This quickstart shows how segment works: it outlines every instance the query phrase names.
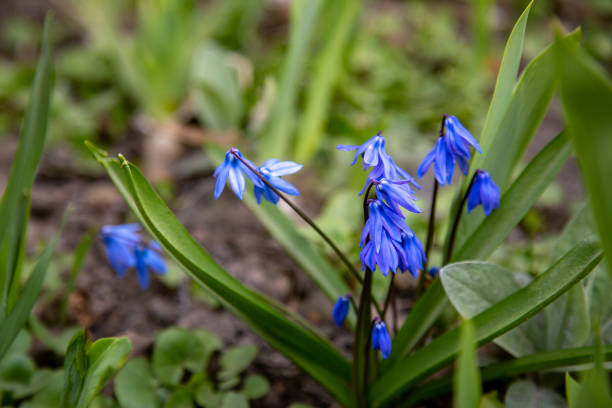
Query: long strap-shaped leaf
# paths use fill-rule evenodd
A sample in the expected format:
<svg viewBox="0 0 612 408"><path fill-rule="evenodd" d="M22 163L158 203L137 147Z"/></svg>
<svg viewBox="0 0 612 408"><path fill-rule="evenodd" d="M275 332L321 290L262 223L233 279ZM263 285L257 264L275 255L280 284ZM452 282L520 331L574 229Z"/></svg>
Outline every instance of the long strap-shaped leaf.
<svg viewBox="0 0 612 408"><path fill-rule="evenodd" d="M485 220L464 245L453 255L453 261L458 261L470 259L486 259L505 238L533 205L542 193L558 173L571 152L571 140L566 133L562 132L537 154L501 199L501 206L491 214ZM392 355L382 366L382 372L397 364L401 364L400 360L410 351L433 324L441 312L449 304L441 284L438 278L423 296L415 305L412 311L394 340Z"/></svg>
<svg viewBox="0 0 612 408"><path fill-rule="evenodd" d="M586 276L601 261L602 253L598 244L592 241L585 241L576 246L546 271L534 279L532 283L471 319L476 329L476 337L479 344L484 344L515 327L549 304ZM370 398L373 406L379 406L389 401L423 378L452 361L459 348L459 328L455 328L436 339L426 346L420 349L387 372L375 382L370 392ZM441 274L445 269L453 268L453 264L442 269Z"/></svg>
<svg viewBox="0 0 612 408"><path fill-rule="evenodd" d="M592 362L595 351L595 347L580 347L539 353L490 365L482 369L481 374L481 378L483 382L492 381L502 378L506 378L536 371L541 371L580 365ZM410 407L430 398L443 394L451 390L453 383L453 377L445 377L445 378L422 385L415 389L401 405L403 407ZM605 346L605 362L612 361L612 345Z"/></svg>
<svg viewBox="0 0 612 408"><path fill-rule="evenodd" d="M227 308L249 325L253 330L323 385L344 405L351 405L350 378L350 364L330 343L302 321L295 319L293 314L277 303L254 291L247 288L221 268L210 256L190 235L151 187L140 171L127 161L120 164L117 160L106 158L102 152L89 145L91 150L107 172L134 212L153 237L159 242L167 253L196 281L212 290Z"/></svg>

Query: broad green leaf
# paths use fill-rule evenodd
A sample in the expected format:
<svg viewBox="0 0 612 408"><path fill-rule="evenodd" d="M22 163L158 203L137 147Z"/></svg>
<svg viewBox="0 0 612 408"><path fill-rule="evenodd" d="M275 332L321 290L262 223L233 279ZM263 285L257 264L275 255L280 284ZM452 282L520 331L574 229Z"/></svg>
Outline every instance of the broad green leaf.
<svg viewBox="0 0 612 408"><path fill-rule="evenodd" d="M87 352L88 362L88 368L86 377L82 387L82 391L79 397L78 402L75 406L77 408L86 408L91 401L102 389L118 369L122 367L126 360L131 350L131 344L127 338L102 338L93 343Z"/></svg>
<svg viewBox="0 0 612 408"><path fill-rule="evenodd" d="M35 370L34 364L28 356L19 354L15 354L13 355L8 355L2 360L2 364L0 364L0 389L11 392L25 386L30 382Z"/></svg>
<svg viewBox="0 0 612 408"><path fill-rule="evenodd" d="M236 346L229 349L222 354L219 361L220 366L220 370L218 374L219 381L225 381L237 376L252 363L257 354L257 347L254 345L244 345L242 346Z"/></svg>
<svg viewBox="0 0 612 408"><path fill-rule="evenodd" d="M555 177L563 166L570 154L572 149L570 137L566 132L561 132L537 154L501 198L500 207L492 212L465 241L452 256L452 262L470 259L486 259L503 241L524 216ZM475 214L471 213L467 218Z"/></svg>
<svg viewBox="0 0 612 408"><path fill-rule="evenodd" d="M258 374L249 375L245 380L244 384L240 392L244 396L249 399L256 399L260 398L264 396L268 393L270 387L268 380L264 377Z"/></svg>
<svg viewBox="0 0 612 408"><path fill-rule="evenodd" d="M185 388L180 387L174 391L164 405L164 408L193 408L194 406L193 399L190 391Z"/></svg>
<svg viewBox="0 0 612 408"><path fill-rule="evenodd" d="M49 110L53 79L51 40L52 17L47 17L44 24L41 52L39 57L31 90L30 98L20 132L18 149L14 157L8 181L0 203L0 267L0 322L5 318L9 311L9 290L15 281L18 286L19 280L15 275L22 258L29 207L30 192L46 139ZM0 350L0 359L3 354Z"/></svg>
<svg viewBox="0 0 612 408"><path fill-rule="evenodd" d="M564 369L571 368L578 370L584 369L584 364L593 362L594 347L577 348L538 353L528 356L491 364L481 369L481 377L483 382L488 382L534 372L562 368ZM408 397L405 401L406 406L413 406L421 402L445 393L451 391L453 379L450 375L442 379L436 380L423 384L411 391ZM612 344L605 347L604 359L608 362L612 361Z"/></svg>
<svg viewBox="0 0 612 408"><path fill-rule="evenodd" d="M447 295L452 304L464 318L470 319L504 299L520 289L520 285L516 281L513 274L507 270L491 263L474 261L454 264L452 268L445 268L441 280ZM534 333L529 330L528 322L495 339L494 342L516 357L532 354L538 351L538 333ZM540 336L545 337L541 332Z"/></svg>
<svg viewBox="0 0 612 408"><path fill-rule="evenodd" d="M477 357L476 341L474 329L472 322L468 320L464 322L461 332L461 344L454 376L454 406L457 408L478 408L482 390Z"/></svg>
<svg viewBox="0 0 612 408"><path fill-rule="evenodd" d="M142 174L132 165L126 162L121 166L117 160L105 158L105 154L89 144L90 148L100 163L107 171L130 207L155 240L159 241L166 253L176 261L194 280L207 287L222 301L226 308L234 313L268 342L323 385L342 403L348 404L351 398L350 388L348 384L350 377L350 366L347 360L323 337L301 319L276 302L244 286L220 267L210 256L188 233L151 187Z"/></svg>
<svg viewBox="0 0 612 408"><path fill-rule="evenodd" d="M596 236L596 228L591 209L587 202L572 216L572 217L565 226L561 234L556 241L553 253L552 260L555 261L561 257L566 252L582 240Z"/></svg>
<svg viewBox="0 0 612 408"><path fill-rule="evenodd" d="M544 310L547 336L546 349L551 350L573 347L577 347L583 345L589 336L590 328L590 323L586 297L584 286L581 284L573 287L565 294L550 305Z"/></svg>
<svg viewBox="0 0 612 408"><path fill-rule="evenodd" d="M122 408L132 408L149 407L153 408L162 406L157 394L156 383L151 373L151 368L147 360L141 358L130 361L120 370L115 379L115 394Z"/></svg>
<svg viewBox="0 0 612 408"><path fill-rule="evenodd" d="M317 57L314 68L312 82L307 89L306 106L296 139L295 155L297 160L302 163L310 161L321 144L324 134L324 126L327 118L331 97L337 81L343 70L342 58L349 41L349 37L361 8L361 0L341 0L334 3L327 3L328 8L331 4L336 6L331 12L335 14L325 47Z"/></svg>
<svg viewBox="0 0 612 408"><path fill-rule="evenodd" d="M37 394L43 390L52 380L55 373L54 371L46 368L37 368L34 372L27 384L17 386L13 390L12 394L13 398L18 399L23 399L32 395Z"/></svg>
<svg viewBox="0 0 612 408"><path fill-rule="evenodd" d="M26 322L37 299L41 290L51 258L53 252L57 241L70 212L68 208L65 213L57 232L49 243L37 262L30 276L26 282L13 308L7 318L0 321L0 332L2 335L0 338L0 361L19 332Z"/></svg>
<svg viewBox="0 0 612 408"><path fill-rule="evenodd" d="M599 330L599 321L593 320L593 331L595 335L595 343L593 357L594 363L592 369L585 374L579 390L575 398L575 405L579 407L585 407L602 408L612 406L612 397L610 391L610 384L608 372L605 371L604 364L606 361L606 353Z"/></svg>
<svg viewBox="0 0 612 408"><path fill-rule="evenodd" d="M612 214L612 188L607 180L612 172L612 162L608 154L612 149L612 119L609 108L612 104L612 85L610 79L591 57L566 38L557 38L557 64L561 79L561 97L566 119L568 130L573 139L584 180L591 199L591 203L605 255L609 264L612 259Z"/></svg>
<svg viewBox="0 0 612 408"><path fill-rule="evenodd" d="M247 399L242 395L234 392L230 392L225 395L222 400L221 408L248 408L249 406Z"/></svg>
<svg viewBox="0 0 612 408"><path fill-rule="evenodd" d="M577 381L573 379L569 372L565 372L566 399L570 408L581 408L576 405L576 399L578 395L581 391L581 385Z"/></svg>
<svg viewBox="0 0 612 408"><path fill-rule="evenodd" d="M87 356L87 336L84 329L74 334L67 348L64 363L64 384L59 405L60 408L68 408L76 406L77 402L82 391L83 386L88 369L89 362Z"/></svg>
<svg viewBox="0 0 612 408"><path fill-rule="evenodd" d="M46 385L29 400L21 404L19 408L56 408L59 406L62 390L64 373L60 370L53 373Z"/></svg>
<svg viewBox="0 0 612 408"><path fill-rule="evenodd" d="M475 157L471 166L471 174L479 167L489 172L492 178L497 183L503 195L507 189L514 169L519 162L544 116L557 86L557 78L555 66L555 44L553 43L532 60L524 70L512 93L511 99L497 128L490 128L493 139L489 146L482 146L483 154ZM485 218L483 212L477 211L462 219L458 233L458 246L461 246ZM572 41L578 41L580 34L580 30L567 36Z"/></svg>
<svg viewBox="0 0 612 408"><path fill-rule="evenodd" d="M601 251L595 242L581 242L546 271L539 275L528 285L473 318L478 344L484 344L514 328L553 301L586 276L601 261ZM400 364L389 370L379 377L372 387L370 394L371 403L377 406L385 403L421 379L450 362L457 353L459 345L459 327L447 332L405 359ZM443 268L442 273L451 270L461 264L452 264ZM411 370L404 370L408 366Z"/></svg>
<svg viewBox="0 0 612 408"><path fill-rule="evenodd" d="M505 408L556 408L565 407L566 405L565 401L562 396L549 389L537 387L532 381L526 380L519 380L510 385L505 396Z"/></svg>
<svg viewBox="0 0 612 408"><path fill-rule="evenodd" d="M209 346L200 338L194 333L186 329L178 327L171 327L158 334L153 351L152 366L156 377L164 384L175 385L179 383L186 369L193 373L197 373L204 370L212 353L216 349Z"/></svg>
<svg viewBox="0 0 612 408"><path fill-rule="evenodd" d="M323 0L296 0L291 2L291 20L289 40L289 47L280 77L278 94L261 132L260 141L259 156L285 158L291 141L295 119L296 101L303 74L307 66L309 51L309 45L315 32L316 24L322 6Z"/></svg>

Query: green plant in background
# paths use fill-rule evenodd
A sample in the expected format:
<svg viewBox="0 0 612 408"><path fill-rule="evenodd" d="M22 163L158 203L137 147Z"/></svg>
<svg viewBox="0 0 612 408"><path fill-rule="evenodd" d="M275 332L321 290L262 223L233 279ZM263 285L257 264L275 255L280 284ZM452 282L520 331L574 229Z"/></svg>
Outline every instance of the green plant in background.
<svg viewBox="0 0 612 408"><path fill-rule="evenodd" d="M141 358L130 361L120 372L115 381L115 391L120 407L124 408L149 407L159 407L200 406L208 408L221 407L249 407L249 400L261 398L268 392L269 386L268 381L260 375L252 374L245 376L241 374L251 364L257 353L257 348L253 345L235 346L222 351L218 358L218 372L211 371L211 361L213 353L221 351L222 342L214 333L204 330L190 331L182 328L172 327L159 333L156 338L151 362Z"/></svg>

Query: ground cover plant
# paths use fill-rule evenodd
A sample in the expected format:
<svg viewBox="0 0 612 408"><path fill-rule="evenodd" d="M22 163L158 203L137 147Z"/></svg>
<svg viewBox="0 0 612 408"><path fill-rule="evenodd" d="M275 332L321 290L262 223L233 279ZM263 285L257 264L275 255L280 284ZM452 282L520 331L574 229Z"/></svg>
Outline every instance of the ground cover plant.
<svg viewBox="0 0 612 408"><path fill-rule="evenodd" d="M608 186L612 95L609 75L581 45L581 30L566 32L560 24L551 28L551 40L520 69L532 2L527 5L506 40L492 97L478 134L464 121L465 111L437 112L438 128L427 139L428 149L413 161L420 163L413 175L398 164L407 155L383 129L367 136L336 138L335 153L321 152L323 117L331 117L331 88L341 80L340 72L329 74L341 56L362 5L351 0L331 6L319 1L292 3L289 50L265 121L254 131L256 150L239 140L223 147L204 137L204 153L212 168L209 199L242 201L323 295L336 330L350 340L342 347L295 309L244 283L223 267L232 257L217 262L168 207L167 161L162 166L163 174L142 172L126 153L110 156L94 140L84 143L132 212L125 223L98 222L97 237L107 262L123 283L135 275L143 295L161 280L169 288L183 271L200 289L189 289L231 313L318 384L341 406L530 406L608 407L612 402L606 365L612 358L612 305L609 298L612 276L605 263L612 255L611 222L612 189ZM214 331L220 324L192 330L171 326L157 333L144 357L127 360L136 341L114 336L91 340L85 330L66 326L57 334L31 314L36 302L53 295L53 287L43 288L59 235L71 212L70 207L38 261L32 265L24 259L33 181L46 141L53 84L52 49L49 16L16 151L0 207L1 314L0 319L0 399L5 406L238 407L261 404L270 389L269 380L250 366L257 354L257 346L241 343L226 347ZM186 57L169 72L147 63L146 45L156 44L160 54L186 51L162 47L169 23L191 19L195 4L158 1L154 7L138 9L139 33L114 58L120 72L130 69L128 92L153 124L144 143L156 143L192 125L181 122L180 104L190 91L191 60ZM586 199L536 262L521 264L503 242L529 215L573 153L577 156L586 189ZM298 189L296 180L319 160L318 155L333 157L335 163L321 167L321 178L344 176L341 210L360 231L329 235L327 227L344 217L310 217L304 199L310 189ZM299 84L313 24L327 12L347 19L331 28L329 48L323 47L313 75L313 94L306 96L305 122L294 130ZM520 162L558 93L565 126L524 163ZM204 124L215 118L214 90L202 85L225 75L211 70L197 81ZM72 292L95 233L85 233L73 255L64 297ZM34 337L54 352L55 368L42 367L27 354ZM212 127L237 126L243 109L238 109ZM494 342L496 353L478 352L478 348ZM143 166L150 166L159 150L143 158ZM201 52L224 59L229 55L208 49ZM228 14L240 10L241 2L230 2ZM150 88L141 84L150 76L157 77ZM60 299L61 311L71 306L69 300ZM406 292L401 285L408 280L412 289ZM164 78L173 78L171 93Z"/></svg>

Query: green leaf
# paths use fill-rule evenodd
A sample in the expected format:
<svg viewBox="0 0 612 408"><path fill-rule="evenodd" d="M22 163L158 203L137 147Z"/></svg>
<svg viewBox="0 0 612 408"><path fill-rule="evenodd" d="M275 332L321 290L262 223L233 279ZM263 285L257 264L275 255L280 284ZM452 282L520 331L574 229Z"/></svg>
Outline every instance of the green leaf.
<svg viewBox="0 0 612 408"><path fill-rule="evenodd" d="M196 334L186 329L178 327L172 327L159 333L154 346L152 363L154 372L156 376L162 383L172 385L178 384L183 376L184 368L193 373L196 373L204 370L215 347L210 347Z"/></svg>
<svg viewBox="0 0 612 408"><path fill-rule="evenodd" d="M33 363L30 358L24 355L17 354L15 355L9 355L4 359L0 365L0 389L9 391L13 391L28 384L33 376L35 368Z"/></svg>
<svg viewBox="0 0 612 408"><path fill-rule="evenodd" d="M89 349L87 354L88 360L88 368L87 373L78 402L74 407L81 408L86 408L91 401L103 388L117 370L123 366L130 352L131 348L130 341L126 338L102 338L93 343Z"/></svg>
<svg viewBox="0 0 612 408"><path fill-rule="evenodd" d="M452 256L452 262L470 259L486 259L503 241L529 210L564 165L572 150L570 138L566 132L561 132L536 155L508 190L502 195L499 208L492 212L477 228ZM467 218L474 215L470 214Z"/></svg>
<svg viewBox="0 0 612 408"><path fill-rule="evenodd" d="M178 388L170 395L169 399L165 402L164 408L193 408L194 405L191 393L188 389L184 388Z"/></svg>
<svg viewBox="0 0 612 408"><path fill-rule="evenodd" d="M221 300L226 308L234 313L274 347L327 388L341 403L348 404L351 398L349 385L350 377L350 366L347 360L322 336L300 318L275 301L245 287L220 267L200 246L188 233L151 187L142 174L132 165L126 162L121 166L117 160L106 159L104 153L89 144L90 148L98 160L107 171L128 204L155 240L159 241L166 253L176 261L193 279L206 286Z"/></svg>
<svg viewBox="0 0 612 408"><path fill-rule="evenodd" d="M557 408L565 406L565 400L558 394L545 388L538 388L532 381L526 380L519 380L510 385L505 397L505 408Z"/></svg>
<svg viewBox="0 0 612 408"><path fill-rule="evenodd" d="M561 97L568 130L573 139L584 180L587 188L605 255L609 265L612 258L612 211L612 188L608 182L609 175L612 174L612 162L609 157L609 153L612 149L612 121L609 108L612 103L612 84L609 78L597 63L574 43L565 38L557 38L557 63L561 79Z"/></svg>
<svg viewBox="0 0 612 408"><path fill-rule="evenodd" d="M503 113L503 117L496 128L490 128L491 136L491 144L482 146L483 154L475 157L471 166L471 173L480 168L488 171L501 190L502 194L506 191L514 169L519 162L544 116L557 86L557 78L555 66L555 43L544 50L530 62L523 72L512 94L510 102ZM458 246L462 245L475 229L482 223L485 218L482 212L478 211L462 219L458 234ZM580 30L568 35L568 40L577 42L580 36ZM466 178L465 184L470 180Z"/></svg>
<svg viewBox="0 0 612 408"><path fill-rule="evenodd" d="M0 203L0 268L0 322L5 318L9 310L9 289L19 284L19 278L15 276L22 257L29 207L29 198L37 167L40 160L46 139L49 110L53 79L51 48L51 34L52 18L48 16L45 21L43 32L42 45L31 90L30 98L20 132L18 149L15 154L8 181ZM4 355L0 349L0 358Z"/></svg>
<svg viewBox="0 0 612 408"><path fill-rule="evenodd" d="M234 392L230 392L225 395L222 400L221 408L248 408L249 406L247 399L242 395Z"/></svg>
<svg viewBox="0 0 612 408"><path fill-rule="evenodd" d="M84 382L87 375L89 362L86 349L87 343L87 336L84 329L77 332L71 340L67 348L64 363L64 384L59 405L60 408L64 407L69 408L76 406L77 402L82 391Z"/></svg>
<svg viewBox="0 0 612 408"><path fill-rule="evenodd" d="M53 332L46 327L37 319L32 315L29 320L29 326L32 332L38 339L42 343L57 355L62 356L64 355L71 339L79 329L77 326L70 326L63 329L57 334Z"/></svg>
<svg viewBox="0 0 612 408"><path fill-rule="evenodd" d="M214 388L211 382L207 378L203 378L196 383L198 384L194 384L193 391L194 397L196 402L206 408L218 408L221 404L221 394L217 393Z"/></svg>
<svg viewBox="0 0 612 408"><path fill-rule="evenodd" d="M219 362L220 366L220 370L218 374L219 381L226 381L235 377L248 367L257 355L257 347L254 345L245 345L243 346L236 346L229 349L222 354Z"/></svg>
<svg viewBox="0 0 612 408"><path fill-rule="evenodd" d="M302 163L310 161L322 143L324 126L328 114L328 109L333 91L343 69L342 57L348 45L350 35L361 8L361 0L342 0L334 3L328 3L328 9L331 4L337 6L330 11L335 14L335 18L330 20L333 24L327 37L325 47L317 57L314 65L312 83L307 87L306 106L296 139L295 155L298 161Z"/></svg>
<svg viewBox="0 0 612 408"><path fill-rule="evenodd" d="M122 408L132 408L149 407L153 408L162 406L157 394L156 382L151 373L151 368L147 360L140 358L129 362L120 370L115 379L115 394Z"/></svg>
<svg viewBox="0 0 612 408"><path fill-rule="evenodd" d="M485 367L481 370L481 377L483 382L493 381L505 378L509 378L527 373L562 368L566 369L569 367L578 370L584 369L584 364L593 362L594 347L577 348L538 353L528 356L492 364ZM449 392L452 388L452 377L448 376L447 377L424 384L413 390L409 395L405 402L407 406L412 406L433 397ZM612 345L605 347L605 361L612 361Z"/></svg>
<svg viewBox="0 0 612 408"><path fill-rule="evenodd" d="M26 282L19 296L15 305L6 319L0 321L0 332L2 335L0 338L0 361L11 345L11 344L27 320L42 288L51 257L60 234L67 219L70 211L67 209L56 234L48 244L44 251L37 262L30 276Z"/></svg>
<svg viewBox="0 0 612 408"><path fill-rule="evenodd" d="M244 384L240 392L244 396L249 399L256 399L260 398L264 396L268 393L270 387L268 380L264 377L258 374L249 375L245 380Z"/></svg>
<svg viewBox="0 0 612 408"><path fill-rule="evenodd" d="M53 373L47 384L28 401L24 402L20 405L20 408L57 408L59 406L62 391L63 379L64 373L60 370Z"/></svg>
<svg viewBox="0 0 612 408"><path fill-rule="evenodd" d="M286 157L291 140L295 118L296 101L303 74L307 66L309 52L309 44L315 31L317 19L321 11L322 0L296 0L291 3L291 18L289 46L285 62L283 66L279 83L279 93L274 104L262 129L258 154L268 157Z"/></svg>
<svg viewBox="0 0 612 408"><path fill-rule="evenodd" d="M586 276L601 261L601 252L596 243L588 241L579 244L546 271L539 275L528 285L476 316L472 320L476 329L476 337L479 345L486 343L514 328L553 301ZM447 332L405 359L397 365L380 376L371 388L370 396L372 404L377 406L387 402L410 386L451 361L458 351L459 327ZM452 264L443 268L442 273L461 266L461 264ZM412 367L407 372L404 367Z"/></svg>
<svg viewBox="0 0 612 408"><path fill-rule="evenodd" d="M461 344L454 376L454 406L457 408L478 408L482 392L477 356L476 341L473 323L468 320L462 325L461 336Z"/></svg>
<svg viewBox="0 0 612 408"><path fill-rule="evenodd" d="M573 379L569 372L565 372L566 399L570 408L581 408L576 405L576 399L581 390L581 385L577 381Z"/></svg>

